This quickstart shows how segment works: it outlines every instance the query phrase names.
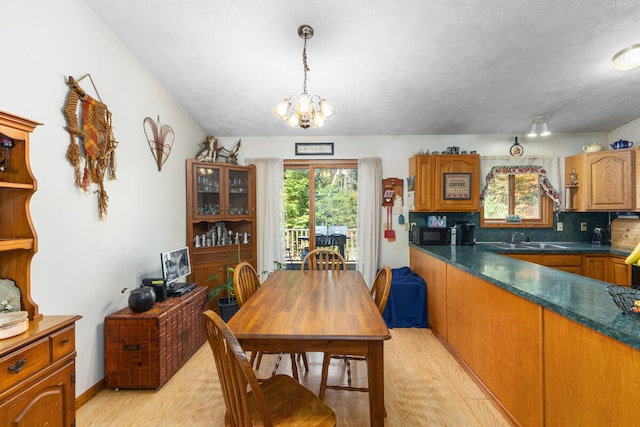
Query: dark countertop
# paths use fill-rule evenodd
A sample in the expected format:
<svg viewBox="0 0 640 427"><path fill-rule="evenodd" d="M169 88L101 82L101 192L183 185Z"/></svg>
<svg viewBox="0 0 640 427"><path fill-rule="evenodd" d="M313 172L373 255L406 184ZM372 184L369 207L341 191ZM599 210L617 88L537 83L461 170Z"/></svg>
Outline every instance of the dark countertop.
<svg viewBox="0 0 640 427"><path fill-rule="evenodd" d="M413 247L508 291L631 346L640 350L640 316L622 313L606 290L608 283L503 256L502 253L552 253L557 254L580 253L596 253L627 256L632 250L617 247L561 242L568 249L540 250L522 249L499 250L488 243L479 243L475 246L411 245Z"/></svg>

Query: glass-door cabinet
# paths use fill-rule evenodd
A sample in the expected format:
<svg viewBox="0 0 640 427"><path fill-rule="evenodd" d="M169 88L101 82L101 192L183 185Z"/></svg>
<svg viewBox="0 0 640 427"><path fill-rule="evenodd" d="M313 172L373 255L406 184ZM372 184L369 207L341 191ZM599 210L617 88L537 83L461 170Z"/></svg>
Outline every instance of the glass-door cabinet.
<svg viewBox="0 0 640 427"><path fill-rule="evenodd" d="M188 280L212 288L224 281L229 276L229 267L234 267L240 262L249 262L256 268L256 250L255 165L243 166L211 162L201 162L194 159L188 159L186 168L187 174L187 242L191 259L192 273ZM217 301L211 301L211 309L218 310Z"/></svg>
<svg viewBox="0 0 640 427"><path fill-rule="evenodd" d="M191 213L194 218L213 220L236 219L248 218L253 216L253 191L254 168L250 166L241 166L202 162L191 162L191 178L188 184L194 187L192 193L196 195L190 203Z"/></svg>

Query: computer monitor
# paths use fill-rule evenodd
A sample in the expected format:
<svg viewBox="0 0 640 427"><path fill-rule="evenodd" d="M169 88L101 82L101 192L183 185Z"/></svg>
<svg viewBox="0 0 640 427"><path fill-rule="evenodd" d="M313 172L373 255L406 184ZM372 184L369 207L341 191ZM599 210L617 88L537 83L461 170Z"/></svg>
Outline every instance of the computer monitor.
<svg viewBox="0 0 640 427"><path fill-rule="evenodd" d="M161 253L161 260L163 276L167 286L172 287L180 280L191 274L190 260L188 247L185 247Z"/></svg>

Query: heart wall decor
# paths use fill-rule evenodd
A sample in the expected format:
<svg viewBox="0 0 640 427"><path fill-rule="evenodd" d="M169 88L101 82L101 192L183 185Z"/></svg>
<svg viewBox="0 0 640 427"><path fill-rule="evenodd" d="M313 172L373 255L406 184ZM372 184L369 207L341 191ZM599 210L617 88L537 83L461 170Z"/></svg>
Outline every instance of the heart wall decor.
<svg viewBox="0 0 640 427"><path fill-rule="evenodd" d="M168 125L161 125L159 115L156 123L149 117L144 118L143 126L144 132L151 152L157 163L158 171L161 171L162 166L167 160L170 154L175 138L174 130ZM171 137L168 142L167 137Z"/></svg>

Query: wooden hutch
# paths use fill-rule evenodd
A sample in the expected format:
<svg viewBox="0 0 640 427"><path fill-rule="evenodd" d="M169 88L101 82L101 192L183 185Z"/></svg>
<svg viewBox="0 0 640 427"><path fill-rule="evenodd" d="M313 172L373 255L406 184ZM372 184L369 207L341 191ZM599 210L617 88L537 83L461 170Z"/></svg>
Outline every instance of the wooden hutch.
<svg viewBox="0 0 640 427"><path fill-rule="evenodd" d="M28 204L38 185L31 171L29 160L29 135L40 123L0 111L0 135L2 139L0 159L3 163L0 172L0 278L12 279L21 292L21 310L28 312L29 322L28 329L21 334L0 340L0 426L11 426L20 425L37 426L50 425L75 426L75 323L80 316L44 316L38 312L38 305L31 299L30 286L30 266L32 258L37 250L37 236L31 220Z"/></svg>

